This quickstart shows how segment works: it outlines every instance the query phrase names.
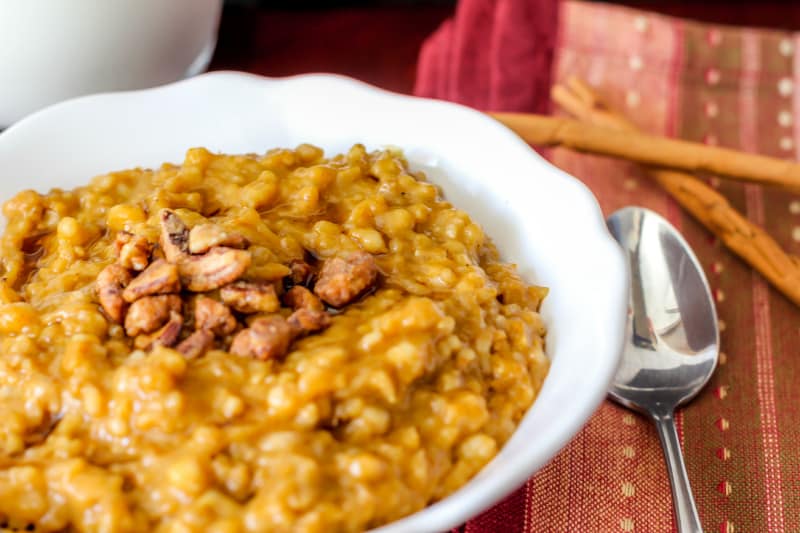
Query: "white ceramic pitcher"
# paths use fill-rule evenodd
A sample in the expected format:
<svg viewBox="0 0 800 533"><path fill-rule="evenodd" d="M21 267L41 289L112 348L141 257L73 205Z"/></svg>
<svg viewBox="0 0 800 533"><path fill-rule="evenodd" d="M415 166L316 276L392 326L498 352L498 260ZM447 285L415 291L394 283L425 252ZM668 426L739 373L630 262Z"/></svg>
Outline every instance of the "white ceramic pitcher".
<svg viewBox="0 0 800 533"><path fill-rule="evenodd" d="M167 83L204 71L210 60L215 46L222 0L0 0L0 128L7 126L22 117L42 107L71 97L97 92L143 88Z"/></svg>

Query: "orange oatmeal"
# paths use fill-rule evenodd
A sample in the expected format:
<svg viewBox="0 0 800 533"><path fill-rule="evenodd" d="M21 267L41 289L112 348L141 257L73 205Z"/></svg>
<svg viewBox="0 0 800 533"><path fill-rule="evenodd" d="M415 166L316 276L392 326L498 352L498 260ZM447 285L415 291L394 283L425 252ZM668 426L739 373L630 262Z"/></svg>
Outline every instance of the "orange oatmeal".
<svg viewBox="0 0 800 533"><path fill-rule="evenodd" d="M391 150L368 152L360 145L329 159L315 146L301 145L294 150L276 149L261 155L222 155L199 148L189 150L183 164L108 173L73 191L21 192L2 207L8 221L0 248L0 527L41 531L158 532L360 532L417 511L457 490L487 463L511 435L540 390L549 365L544 353L545 328L538 311L547 289L524 284L512 265L503 263L479 226L444 200L421 173L410 171L401 154Z"/></svg>

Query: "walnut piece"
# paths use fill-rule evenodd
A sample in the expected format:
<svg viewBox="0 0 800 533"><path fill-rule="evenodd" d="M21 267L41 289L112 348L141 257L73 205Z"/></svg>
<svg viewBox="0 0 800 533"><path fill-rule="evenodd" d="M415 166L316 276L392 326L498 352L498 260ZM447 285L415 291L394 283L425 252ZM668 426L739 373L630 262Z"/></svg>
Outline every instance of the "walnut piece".
<svg viewBox="0 0 800 533"><path fill-rule="evenodd" d="M161 327L169 319L172 312L182 313L182 301L179 295L170 294L172 295L165 295L149 296L141 298L132 303L125 317L124 327L127 335L133 337L142 333L150 333Z"/></svg>
<svg viewBox="0 0 800 533"><path fill-rule="evenodd" d="M160 345L169 347L174 345L178 340L183 324L183 319L182 315L176 312L172 311L169 319L163 327L151 334L142 334L137 336L134 340L134 347L143 350L147 350L155 346Z"/></svg>
<svg viewBox="0 0 800 533"><path fill-rule="evenodd" d="M225 286L220 289L220 296L223 302L241 313L255 313L259 312L270 313L278 311L280 304L276 294L275 289L271 284L264 282L242 281L238 281Z"/></svg>
<svg viewBox="0 0 800 533"><path fill-rule="evenodd" d="M175 263L188 254L188 249L189 231L185 224L175 212L164 208L160 213L161 231L160 240L160 244L166 260L171 263Z"/></svg>
<svg viewBox="0 0 800 533"><path fill-rule="evenodd" d="M178 268L174 265L163 260L159 259L150 264L149 266L130 282L123 292L123 298L128 302L132 302L147 295L176 293L181 290L180 280L178 274Z"/></svg>
<svg viewBox="0 0 800 533"><path fill-rule="evenodd" d="M125 312L127 304L123 297L124 288L132 281L132 276L130 272L119 264L111 264L104 268L97 277L96 284L96 289L99 301L106 314L115 322L120 323Z"/></svg>
<svg viewBox="0 0 800 533"><path fill-rule="evenodd" d="M152 245L145 236L138 235L125 231L121 231L116 234L115 245L119 264L126 268L136 271L142 271L147 267L152 250Z"/></svg>
<svg viewBox="0 0 800 533"><path fill-rule="evenodd" d="M236 329L237 323L235 318L231 313L229 308L225 305L211 298L204 296L198 296L195 300L194 312L195 328L198 330L205 330L210 332L215 335L222 336L229 335Z"/></svg>
<svg viewBox="0 0 800 533"><path fill-rule="evenodd" d="M204 292L216 289L233 281L240 277L250 265L251 259L249 252L226 247L215 247L202 255L184 257L178 264L181 279L188 290L195 292Z"/></svg>
<svg viewBox="0 0 800 533"><path fill-rule="evenodd" d="M207 223L194 226L189 233L188 242L188 249L190 253L195 254L205 253L213 247L218 246L227 246L233 248L246 248L249 243L243 236L237 233L229 232L217 224Z"/></svg>
<svg viewBox="0 0 800 533"><path fill-rule="evenodd" d="M213 334L206 330L196 330L177 345L175 349L182 354L183 354L186 359L193 359L200 356L213 346L214 338Z"/></svg>
<svg viewBox="0 0 800 533"><path fill-rule="evenodd" d="M292 285L299 285L310 286L311 282L313 281L314 271L311 265L302 260L296 259L292 259L288 265L291 272L288 278Z"/></svg>
<svg viewBox="0 0 800 533"><path fill-rule="evenodd" d="M331 325L331 317L323 310L308 308L299 308L290 315L287 321L296 336L304 335L308 333L320 331Z"/></svg>
<svg viewBox="0 0 800 533"><path fill-rule="evenodd" d="M295 311L301 309L308 309L320 311L324 311L324 306L320 300L308 289L300 285L296 285L290 289L284 294L283 299L284 303Z"/></svg>
<svg viewBox="0 0 800 533"><path fill-rule="evenodd" d="M358 251L342 257L333 257L324 261L314 288L314 293L331 306L339 308L349 303L374 286L377 282L378 270L373 256L366 252Z"/></svg>
<svg viewBox="0 0 800 533"><path fill-rule="evenodd" d="M253 357L262 360L283 357L287 352L294 335L291 327L285 319L279 315L268 316L254 320L250 327L239 332L234 338L230 347L230 353L241 356Z"/></svg>

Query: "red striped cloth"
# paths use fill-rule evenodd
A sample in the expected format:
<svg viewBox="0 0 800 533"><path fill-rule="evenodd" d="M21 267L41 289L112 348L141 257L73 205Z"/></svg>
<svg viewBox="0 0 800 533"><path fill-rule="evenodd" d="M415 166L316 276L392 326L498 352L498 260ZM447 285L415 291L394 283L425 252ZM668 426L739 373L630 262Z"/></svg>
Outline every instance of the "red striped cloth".
<svg viewBox="0 0 800 533"><path fill-rule="evenodd" d="M472 0L459 3L454 18L445 22L423 45L419 58L415 94L447 99L486 110L501 111L526 110L542 112L548 108L549 83L557 32L558 3L553 0Z"/></svg>
<svg viewBox="0 0 800 533"><path fill-rule="evenodd" d="M569 1L559 4L538 0L462 0L455 18L430 38L420 56L416 94L454 100L483 109L545 111L550 82L575 73L599 89L609 101L647 131L781 157L797 158L800 153L800 34L703 24L610 5ZM772 289L765 281L729 252L631 164L557 149L548 153L552 162L584 181L595 192L605 213L632 203L658 210L680 229L699 255L715 294L722 333L722 353L719 369L705 390L677 419L690 477L706 532L800 532L800 310ZM609 532L658 532L675 530L668 482L657 436L646 420L606 401L581 432L552 462L506 500L461 528L467 533L592 531ZM706 178L726 195L735 207L762 226L793 254L800 254L800 197L781 191Z"/></svg>

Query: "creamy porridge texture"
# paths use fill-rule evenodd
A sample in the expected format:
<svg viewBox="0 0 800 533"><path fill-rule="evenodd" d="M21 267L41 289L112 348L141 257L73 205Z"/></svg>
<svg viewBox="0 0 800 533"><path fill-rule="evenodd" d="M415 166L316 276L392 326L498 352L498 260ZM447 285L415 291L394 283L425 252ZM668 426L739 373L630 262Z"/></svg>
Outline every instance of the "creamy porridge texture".
<svg viewBox="0 0 800 533"><path fill-rule="evenodd" d="M108 173L73 191L21 192L3 206L8 224L0 242L0 525L39 531L166 532L363 531L414 512L460 488L498 452L536 397L549 367L544 352L545 327L538 311L547 290L521 281L512 265L500 262L493 245L468 215L447 203L421 173L411 172L399 151L367 151L360 145L329 159L317 147L302 145L293 150L277 149L258 155L221 155L199 148L188 150L183 164Z"/></svg>

